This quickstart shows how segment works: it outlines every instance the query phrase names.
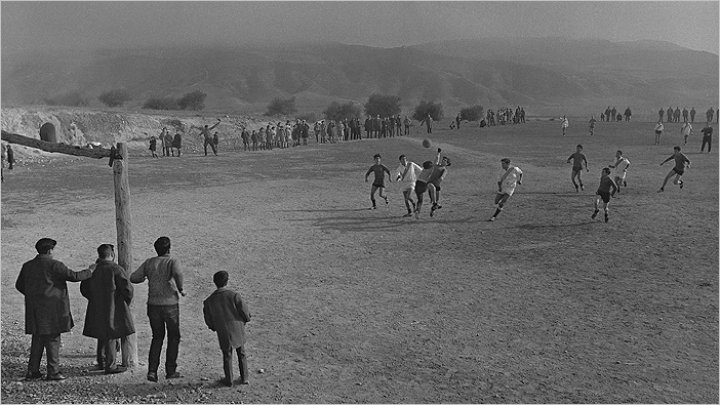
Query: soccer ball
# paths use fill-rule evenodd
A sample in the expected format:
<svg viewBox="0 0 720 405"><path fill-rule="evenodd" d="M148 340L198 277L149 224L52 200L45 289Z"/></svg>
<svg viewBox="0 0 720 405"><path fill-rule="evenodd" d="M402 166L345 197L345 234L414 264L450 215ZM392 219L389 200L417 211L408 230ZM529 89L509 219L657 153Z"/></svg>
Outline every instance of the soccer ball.
<svg viewBox="0 0 720 405"><path fill-rule="evenodd" d="M431 144L431 143L428 139L424 139L422 142L423 147L428 148L430 148Z"/></svg>

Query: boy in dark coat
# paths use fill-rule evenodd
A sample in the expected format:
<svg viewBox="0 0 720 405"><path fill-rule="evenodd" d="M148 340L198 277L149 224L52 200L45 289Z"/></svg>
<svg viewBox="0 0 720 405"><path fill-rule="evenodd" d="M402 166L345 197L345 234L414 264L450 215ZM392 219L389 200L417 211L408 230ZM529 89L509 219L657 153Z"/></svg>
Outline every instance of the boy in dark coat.
<svg viewBox="0 0 720 405"><path fill-rule="evenodd" d="M204 302L203 312L206 324L213 331L217 333L219 343L223 356L223 365L225 377L221 382L228 386L233 386L232 358L233 350L237 352L240 372L240 384L248 384L248 373L244 347L245 337L244 324L250 321L250 314L239 294L226 288L229 277L227 271L219 271L213 275L213 280L217 288Z"/></svg>
<svg viewBox="0 0 720 405"><path fill-rule="evenodd" d="M128 278L127 271L114 262L115 255L113 245L103 244L97 248L98 258L92 277L82 282L80 288L82 295L88 299L88 304L83 335L98 339L98 348L97 359L99 367L104 366L105 374L113 374L125 371L127 365L118 366L116 360L117 347L120 339L125 339L135 332L133 321L129 306L133 295L133 288ZM126 341L123 350L126 354L128 347Z"/></svg>

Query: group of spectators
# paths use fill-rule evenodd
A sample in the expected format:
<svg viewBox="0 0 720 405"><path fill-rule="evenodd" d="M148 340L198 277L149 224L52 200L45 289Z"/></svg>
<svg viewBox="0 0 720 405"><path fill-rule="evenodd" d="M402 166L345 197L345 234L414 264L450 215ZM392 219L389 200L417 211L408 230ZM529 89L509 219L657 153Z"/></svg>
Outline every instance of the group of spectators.
<svg viewBox="0 0 720 405"><path fill-rule="evenodd" d="M608 106L605 111L600 113L600 122L619 122L624 121L628 122L631 120L632 112L628 106L622 115L616 107L612 107Z"/></svg>
<svg viewBox="0 0 720 405"><path fill-rule="evenodd" d="M659 109L658 114L659 117L658 121L662 123L665 116L665 122L671 123L672 122L676 123L683 122L695 122L696 109L693 106L689 112L685 106L682 111L677 106L673 111L673 107L668 107L667 110ZM712 122L715 111L711 106L706 112L706 122Z"/></svg>
<svg viewBox="0 0 720 405"><path fill-rule="evenodd" d="M491 109L487 111L485 120L481 120L480 125L481 127L488 126L505 125L510 123L515 124L525 123L525 114L524 107L517 106L515 110L513 111L512 107L502 107L497 109L497 112Z"/></svg>
<svg viewBox="0 0 720 405"><path fill-rule="evenodd" d="M160 142L161 149L163 158L172 156L174 157L177 152L177 157L180 157L182 145L182 136L177 130L174 136L168 131L167 127L163 127L159 137L151 136L149 143L149 150L151 151L152 157L159 158L158 154L156 153L158 141Z"/></svg>

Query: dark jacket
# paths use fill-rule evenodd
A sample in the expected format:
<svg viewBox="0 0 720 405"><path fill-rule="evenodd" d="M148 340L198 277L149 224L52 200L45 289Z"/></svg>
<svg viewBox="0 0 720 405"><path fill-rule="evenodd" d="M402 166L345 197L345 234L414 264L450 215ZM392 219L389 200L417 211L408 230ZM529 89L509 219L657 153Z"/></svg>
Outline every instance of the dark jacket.
<svg viewBox="0 0 720 405"><path fill-rule="evenodd" d="M209 328L217 333L219 343L221 350L235 349L241 346L245 343L245 337L244 324L250 321L250 314L245 304L238 293L232 291L226 288L219 288L208 297L204 302L203 311L206 324Z"/></svg>
<svg viewBox="0 0 720 405"><path fill-rule="evenodd" d="M77 282L90 278L93 273L89 270L75 272L69 269L61 262L53 259L51 255L37 255L33 260L24 263L16 282L16 289L25 296L25 334L32 334L53 335L70 331L74 324L70 310L69 296L66 281Z"/></svg>
<svg viewBox="0 0 720 405"><path fill-rule="evenodd" d="M92 277L82 282L80 288L82 295L88 299L83 335L99 339L115 339L127 336L135 332L133 321L129 306L133 296L133 288L124 269L110 260L98 260Z"/></svg>

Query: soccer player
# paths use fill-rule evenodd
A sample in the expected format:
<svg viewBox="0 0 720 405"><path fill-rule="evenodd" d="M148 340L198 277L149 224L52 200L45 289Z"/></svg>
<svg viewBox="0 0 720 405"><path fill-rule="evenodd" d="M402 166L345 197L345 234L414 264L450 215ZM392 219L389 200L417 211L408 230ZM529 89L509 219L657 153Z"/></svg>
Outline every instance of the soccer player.
<svg viewBox="0 0 720 405"><path fill-rule="evenodd" d="M441 159L441 149L438 148L433 170L429 178L428 188L431 195L434 194L434 202L431 208L430 216L433 216L435 210L442 208L439 202L441 188L441 184L448 172L446 167L451 165L448 157L444 156Z"/></svg>
<svg viewBox="0 0 720 405"><path fill-rule="evenodd" d="M590 136L593 136L594 134L595 123L598 121L593 117L595 116L591 116L591 118L589 122L589 130Z"/></svg>
<svg viewBox="0 0 720 405"><path fill-rule="evenodd" d="M390 172L388 168L381 164L381 155L379 154L374 155L375 164L368 169L365 176L365 183L368 179L368 176L372 173L374 173L374 180L371 189L370 199L372 203L372 209L376 209L375 193L379 188L379 196L385 200L386 204L390 204L387 196L383 196L385 173L388 173L388 179L392 181Z"/></svg>
<svg viewBox="0 0 720 405"><path fill-rule="evenodd" d="M498 191L495 200L495 204L497 207L495 212L489 221L495 221L496 217L502 212L504 206L513 194L517 185L523 184L521 183L523 173L520 168L510 165L510 159L504 157L501 161L501 165L505 173L500 178L498 182Z"/></svg>
<svg viewBox="0 0 720 405"><path fill-rule="evenodd" d="M581 173L584 165L585 169L589 172L587 160L585 156L582 152L583 150L583 146L579 144L576 148L576 152L574 153L568 158L567 163L570 163L571 159L573 162L573 166L571 174L571 180L577 192L579 192L579 189L584 190L584 186L581 179ZM575 181L576 176L580 185Z"/></svg>
<svg viewBox="0 0 720 405"><path fill-rule="evenodd" d="M415 163L408 160L404 154L399 157L400 164L396 170L396 181L403 182L402 191L404 198L404 200L408 213L402 217L411 217L416 205L412 198L412 193L414 192L418 174L422 171L421 167Z"/></svg>
<svg viewBox="0 0 720 405"><path fill-rule="evenodd" d="M705 145L707 144L708 146L708 152L709 154L711 150L712 136L713 129L711 126L711 122L708 122L706 126L701 131L703 134L702 144L701 148L701 152L704 152Z"/></svg>
<svg viewBox="0 0 720 405"><path fill-rule="evenodd" d="M566 130L569 126L569 122L566 116L563 116L561 120L562 135L565 136L566 134Z"/></svg>
<svg viewBox="0 0 720 405"><path fill-rule="evenodd" d="M435 202L434 190L428 189L429 179L433 172L434 166L432 161L425 161L422 166L423 170L418 174L417 179L415 185L415 191L417 199L417 203L415 211L415 215L416 219L419 219L419 214L422 206L424 194L427 190L430 196L431 202L434 206Z"/></svg>
<svg viewBox="0 0 720 405"><path fill-rule="evenodd" d="M620 193L620 185L627 187L626 178L627 171L630 165L630 161L623 156L623 152L619 149L616 153L616 160L614 164L608 166L615 169L614 180L616 184L617 188L617 193Z"/></svg>
<svg viewBox="0 0 720 405"><path fill-rule="evenodd" d="M664 129L664 127L662 121L658 121L655 128L655 145L659 145L661 136Z"/></svg>
<svg viewBox="0 0 720 405"><path fill-rule="evenodd" d="M684 145L686 145L687 144L687 140L689 135L693 134L693 129L691 124L687 121L685 121L681 129L681 134L683 135L684 139Z"/></svg>
<svg viewBox="0 0 720 405"><path fill-rule="evenodd" d="M658 191L658 193L663 192L666 184L672 176L676 176L675 181L674 179L673 184L678 184L682 190L684 183L682 180L682 176L686 167L689 168L690 166L690 161L685 155L681 153L681 148L678 146L674 146L674 153L660 164L660 166L669 161L675 159L675 165L665 178L662 187Z"/></svg>
<svg viewBox="0 0 720 405"><path fill-rule="evenodd" d="M594 212L591 217L594 220L599 212L599 204L602 199L603 205L605 222L607 223L609 219L608 212L608 206L611 196L613 196L618 189L617 184L610 177L611 170L607 167L602 169L602 172L599 185L594 202Z"/></svg>

